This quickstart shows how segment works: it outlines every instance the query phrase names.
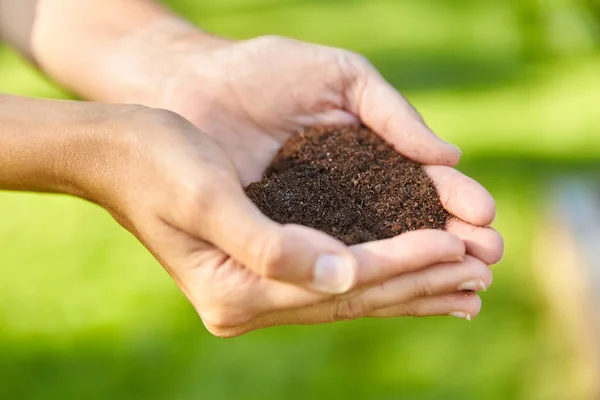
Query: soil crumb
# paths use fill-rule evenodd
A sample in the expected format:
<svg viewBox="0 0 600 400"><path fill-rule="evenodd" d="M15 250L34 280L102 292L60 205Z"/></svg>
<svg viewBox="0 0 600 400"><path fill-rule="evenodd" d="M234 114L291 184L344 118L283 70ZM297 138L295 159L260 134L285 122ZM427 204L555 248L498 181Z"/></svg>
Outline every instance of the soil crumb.
<svg viewBox="0 0 600 400"><path fill-rule="evenodd" d="M264 214L280 224L290 223L308 226L327 233L348 245L390 238L405 232L420 229L444 229L451 216L442 206L435 186L423 169L421 165L400 155L386 142L365 126L348 126L344 127L313 127L291 137L278 152L261 181L252 183L246 187L245 192Z"/></svg>

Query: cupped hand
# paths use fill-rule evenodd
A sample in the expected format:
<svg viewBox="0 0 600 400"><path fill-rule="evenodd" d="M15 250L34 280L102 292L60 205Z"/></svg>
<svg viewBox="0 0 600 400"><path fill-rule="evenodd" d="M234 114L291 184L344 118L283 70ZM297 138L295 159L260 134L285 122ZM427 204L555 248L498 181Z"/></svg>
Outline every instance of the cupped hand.
<svg viewBox="0 0 600 400"><path fill-rule="evenodd" d="M111 212L119 222L137 236L162 264L191 302L209 330L217 336L231 337L271 325L320 323L365 316L436 315L475 316L480 309L479 297L456 292L460 290L481 291L491 284L491 270L480 258L496 257L495 250L482 245L480 239L474 239L472 251L477 257L466 255L465 241L447 232L430 230L411 232L391 239L348 247L324 233L302 226L277 224L262 215L244 194L239 174L222 149L190 122L171 112L132 107L113 116L101 127L117 139L103 152L102 168L93 168L94 174L89 180L88 196ZM487 195L473 182L471 191L455 193L452 189L452 173L432 166L431 175L441 174L438 179L441 195L447 199L448 208L459 214L464 211L462 195L482 196L483 205ZM481 218L490 218L479 206L468 210ZM464 235L474 237L482 233L475 230Z"/></svg>
<svg viewBox="0 0 600 400"><path fill-rule="evenodd" d="M174 53L160 57L165 73L156 77L142 103L172 110L187 118L216 140L237 168L244 184L259 179L272 157L285 139L306 127L314 125L342 125L363 122L389 142L401 153L421 163L454 166L459 162L460 151L454 146L443 141L430 131L419 114L394 88L389 85L366 59L349 51L311 44L276 36L267 36L241 42L224 41L208 50L192 41L187 45L180 45Z"/></svg>
<svg viewBox="0 0 600 400"><path fill-rule="evenodd" d="M345 50L306 43L282 37L268 36L241 42L212 39L208 47L202 43L202 37L193 34L167 49L152 50L145 60L161 67L156 69L166 73L154 75L146 95L138 101L172 110L187 118L217 142L234 165L244 185L259 179L275 153L288 137L311 125L336 125L364 123L394 146L397 151L412 159L430 165L425 168L436 185L447 210L458 218L449 224L449 231L465 240L468 253L491 265L500 260L503 249L501 236L488 226L493 222L496 210L493 198L481 185L452 168L459 160L461 152L432 133L419 114L377 71L364 57Z"/></svg>

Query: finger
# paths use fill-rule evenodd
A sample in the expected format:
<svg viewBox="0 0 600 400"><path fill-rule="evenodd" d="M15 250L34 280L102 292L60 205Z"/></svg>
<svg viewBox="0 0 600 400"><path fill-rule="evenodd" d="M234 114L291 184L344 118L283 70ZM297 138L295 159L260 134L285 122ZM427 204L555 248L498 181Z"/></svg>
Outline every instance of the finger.
<svg viewBox="0 0 600 400"><path fill-rule="evenodd" d="M348 294L361 290L365 287L405 273L428 267L435 264L463 260L465 255L465 244L461 239L447 232L436 230L422 230L409 232L394 238L357 245L350 247L358 265L355 289ZM220 303L236 308L244 307L256 315L282 309L305 307L327 299L329 295L321 294L282 282L268 279L258 280L252 279L244 274L243 268L236 262L229 260L219 266L220 273L207 272L205 267L200 273L204 274L209 273L214 276L210 279L204 276L199 281L210 281L214 287L226 287L230 285L228 279L221 283L222 279L232 276L246 276L237 285L239 289L234 295L230 294L219 299ZM216 292L229 293L229 289Z"/></svg>
<svg viewBox="0 0 600 400"><path fill-rule="evenodd" d="M282 284L275 282L269 285L269 290L264 290L254 295L263 307L260 312L264 313L270 310L281 310L292 307L304 307L314 314L311 318L325 322L331 320L359 318L364 313L419 297L462 290L485 290L492 284L492 273L488 266L476 258L464 255L464 243L460 239L442 231L426 230L407 233L391 239L357 245L351 247L359 266L356 289L340 297L330 298L318 298L298 289L294 291ZM382 282L382 284L370 287L366 285ZM404 236L410 240L403 241Z"/></svg>
<svg viewBox="0 0 600 400"><path fill-rule="evenodd" d="M291 283L325 293L344 293L355 285L357 267L355 258L344 244L320 231L311 228L295 225L279 225L262 214L246 196L240 187L228 188L221 182L219 191L209 203L208 210L203 210L202 236L241 264L252 270L261 277Z"/></svg>
<svg viewBox="0 0 600 400"><path fill-rule="evenodd" d="M417 317L436 316L452 316L469 320L478 315L481 308L481 299L475 292L456 292L446 294L415 299L401 304L397 304L371 312L366 317L385 318L407 316ZM221 328L209 327L210 331L217 336L228 337L235 337L256 330L274 326L291 325L311 325L335 322L346 318L341 318L348 311L332 311L331 307L327 308L320 305L318 311L311 307L273 312L259 316L248 322L237 326Z"/></svg>
<svg viewBox="0 0 600 400"><path fill-rule="evenodd" d="M495 201L491 195L482 185L453 168L442 166L424 166L426 172L431 178L437 189L442 203L448 212L461 219L474 225L481 226L486 226L492 223L495 217L496 211Z"/></svg>
<svg viewBox="0 0 600 400"><path fill-rule="evenodd" d="M340 303L336 308L342 312L337 317L341 319L353 319L359 316L367 315L377 310L410 301L419 298L451 293L462 290L478 291L487 289L492 284L492 273L489 267L481 261L468 255L464 261L436 265L428 268L403 275L372 287L355 296L344 296L336 300ZM342 314L347 311L347 315Z"/></svg>
<svg viewBox="0 0 600 400"><path fill-rule="evenodd" d="M442 140L429 129L419 114L402 95L387 82L371 64L351 54L349 64L351 80L354 84L349 87L346 94L347 106L350 111L354 113L368 126L394 146L397 151L411 159L426 164L437 164L453 166L458 163L461 153L458 148Z"/></svg>
<svg viewBox="0 0 600 400"><path fill-rule="evenodd" d="M408 316L416 317L435 316L452 316L469 320L478 315L481 309L481 299L476 293L470 292L457 292L453 293L416 299L406 303L396 305L378 310L370 314L369 317L380 318L384 318Z"/></svg>
<svg viewBox="0 0 600 400"><path fill-rule="evenodd" d="M238 315L243 311L243 316L249 315L253 318L257 316L279 310L294 309L311 306L329 299L331 295L316 292L271 279L255 279L254 273L242 267L236 261L226 260L217 266L218 272L209 270L205 267L194 271L195 276L190 277L189 281L210 282L210 287L204 288L202 292L213 293L211 300L219 304L219 311L214 306L202 313L204 322L214 322L215 318L207 318L218 312L230 317ZM346 295L350 296L357 295L366 286L408 272L442 262L462 260L465 253L465 247L462 240L444 231L431 230L410 232L392 239L355 246L351 248L359 265L356 289ZM231 325L236 326L241 318L230 318ZM235 287L232 291L231 276L239 277L235 280Z"/></svg>
<svg viewBox="0 0 600 400"><path fill-rule="evenodd" d="M462 262L441 264L419 271L406 274L361 292L353 293L347 295L334 297L308 307L265 314L258 317L254 321L263 321L259 325L271 320L276 316L278 325L286 323L301 324L313 324L356 319L370 314L378 310L411 301L419 298L451 293L461 290L480 290L490 286L492 282L491 270L480 261L472 257L468 257Z"/></svg>
<svg viewBox="0 0 600 400"><path fill-rule="evenodd" d="M465 244L467 253L481 260L485 263L489 265L497 264L502 259L504 252L504 245L502 236L497 231L490 227L477 227L459 220L454 219L448 222L447 231L461 238Z"/></svg>
<svg viewBox="0 0 600 400"><path fill-rule="evenodd" d="M405 233L394 238L355 245L349 248L356 258L358 264L357 287L373 284L401 274L409 272L443 262L458 261L463 259L466 251L464 242L459 238L447 232L439 230L419 230Z"/></svg>

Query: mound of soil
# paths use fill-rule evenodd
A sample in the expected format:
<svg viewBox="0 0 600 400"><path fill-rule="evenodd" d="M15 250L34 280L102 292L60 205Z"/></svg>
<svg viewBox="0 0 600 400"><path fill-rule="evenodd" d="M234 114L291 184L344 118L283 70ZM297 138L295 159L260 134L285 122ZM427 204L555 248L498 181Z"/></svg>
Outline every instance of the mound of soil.
<svg viewBox="0 0 600 400"><path fill-rule="evenodd" d="M389 238L415 229L444 229L451 215L441 206L438 194L431 180L419 164L400 155L386 142L366 127L350 126L341 128L313 127L291 137L283 146L273 160L261 181L252 183L244 190L261 211L276 222L300 224L323 231L339 239L348 245Z"/></svg>

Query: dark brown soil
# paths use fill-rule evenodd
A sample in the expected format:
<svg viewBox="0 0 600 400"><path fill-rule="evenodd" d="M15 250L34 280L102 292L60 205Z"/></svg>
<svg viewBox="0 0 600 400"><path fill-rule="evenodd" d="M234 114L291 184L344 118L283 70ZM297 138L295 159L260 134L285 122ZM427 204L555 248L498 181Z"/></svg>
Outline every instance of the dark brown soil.
<svg viewBox="0 0 600 400"><path fill-rule="evenodd" d="M441 205L438 194L432 182L419 164L400 155L388 144L367 128L350 126L341 128L312 128L290 138L278 152L261 181L250 184L246 189L247 196L269 217L280 223L291 223L304 225L326 232L349 245L369 241L389 238L415 229L444 229L450 215Z"/></svg>

